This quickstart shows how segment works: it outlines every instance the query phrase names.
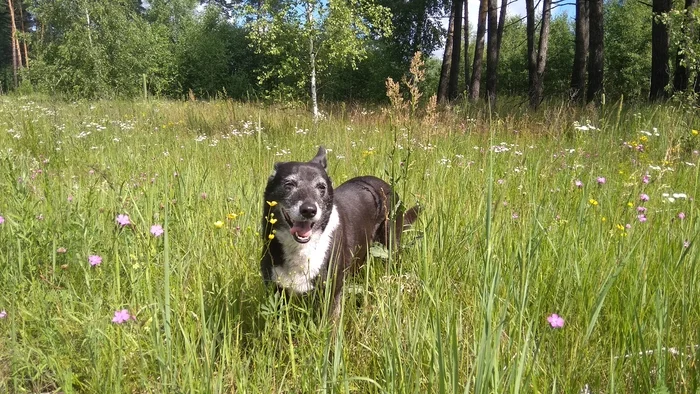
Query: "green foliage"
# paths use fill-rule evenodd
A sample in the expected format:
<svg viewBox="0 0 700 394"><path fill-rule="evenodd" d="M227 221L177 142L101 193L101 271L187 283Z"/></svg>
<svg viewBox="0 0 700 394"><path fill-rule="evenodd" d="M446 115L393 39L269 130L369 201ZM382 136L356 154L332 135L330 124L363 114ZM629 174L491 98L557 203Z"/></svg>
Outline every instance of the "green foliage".
<svg viewBox="0 0 700 394"><path fill-rule="evenodd" d="M142 90L142 74L147 76L150 90L156 94L170 90L175 80L175 64L171 46L163 26L148 24L134 8L133 2L124 0L105 2L85 2L75 0L39 1L33 10L45 33L34 35L35 58L27 76L39 90L51 93L63 93L73 97L127 97L139 95Z"/></svg>
<svg viewBox="0 0 700 394"><path fill-rule="evenodd" d="M355 69L358 61L366 58L368 41L373 37L379 37L391 33L390 15L387 8L375 4L370 0L339 0L326 3L300 0L285 0L276 2L266 2L257 10L250 9L249 13L256 16L250 24L249 33L258 53L265 55L268 61L261 68L259 83L264 86L269 98L293 99L307 96L310 79L311 67L310 43L314 43L315 69L321 84L330 67L340 67L348 65Z"/></svg>
<svg viewBox="0 0 700 394"><path fill-rule="evenodd" d="M649 94L651 69L651 35L652 15L650 7L642 2L634 1L606 2L605 18L604 23L605 73L604 78L605 94L614 101L624 95L625 100L646 100Z"/></svg>

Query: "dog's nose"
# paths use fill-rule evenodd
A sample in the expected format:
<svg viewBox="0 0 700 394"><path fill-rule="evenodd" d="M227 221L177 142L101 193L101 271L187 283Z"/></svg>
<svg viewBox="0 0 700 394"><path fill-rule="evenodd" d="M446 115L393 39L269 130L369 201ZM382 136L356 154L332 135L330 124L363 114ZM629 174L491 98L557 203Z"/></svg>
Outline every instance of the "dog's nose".
<svg viewBox="0 0 700 394"><path fill-rule="evenodd" d="M317 211L315 204L313 204L305 203L300 206L300 214L305 218L310 219L314 217L316 215Z"/></svg>

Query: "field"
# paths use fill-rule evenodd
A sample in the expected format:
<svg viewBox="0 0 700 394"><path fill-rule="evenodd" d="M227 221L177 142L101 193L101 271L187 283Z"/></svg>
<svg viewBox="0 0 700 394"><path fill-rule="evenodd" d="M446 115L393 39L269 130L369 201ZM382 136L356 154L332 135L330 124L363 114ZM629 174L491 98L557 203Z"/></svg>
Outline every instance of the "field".
<svg viewBox="0 0 700 394"><path fill-rule="evenodd" d="M360 392L573 393L660 392L697 393L700 389L700 300L698 196L700 192L700 116L671 106L634 108L616 104L586 109L552 105L534 114L504 103L492 113L481 107L468 105L418 118L379 108L330 107L324 119L314 124L302 109L230 102L112 101L64 103L43 98L0 97L0 393L49 392L80 393ZM336 185L355 175L373 174L392 182L407 205L422 204L420 220L406 236L400 264L377 253L347 287L343 315L335 330L323 315L323 293L283 303L263 285L260 273L262 191L275 161L310 160L320 143L329 148L329 172Z"/></svg>

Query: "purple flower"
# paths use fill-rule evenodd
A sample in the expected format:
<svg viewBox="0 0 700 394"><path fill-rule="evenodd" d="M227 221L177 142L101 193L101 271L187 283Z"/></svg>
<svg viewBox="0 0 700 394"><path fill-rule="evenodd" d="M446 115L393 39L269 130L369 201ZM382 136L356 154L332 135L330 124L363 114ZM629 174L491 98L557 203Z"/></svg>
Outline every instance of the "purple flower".
<svg viewBox="0 0 700 394"><path fill-rule="evenodd" d="M121 310L115 311L114 316L112 320L113 323L117 324L121 324L129 320L131 317L127 309L123 309Z"/></svg>
<svg viewBox="0 0 700 394"><path fill-rule="evenodd" d="M7 314L5 310L1 310L3 311L0 311L0 319L4 319L7 315Z"/></svg>
<svg viewBox="0 0 700 394"><path fill-rule="evenodd" d="M637 208L637 212L642 213L646 213L647 209L647 208L642 206L638 206Z"/></svg>
<svg viewBox="0 0 700 394"><path fill-rule="evenodd" d="M207 194L206 192L202 192L200 196L202 198L200 199L205 199L207 198Z"/></svg>
<svg viewBox="0 0 700 394"><path fill-rule="evenodd" d="M131 224L130 220L128 216L129 215L119 214L116 218L116 222L121 226L123 227Z"/></svg>
<svg viewBox="0 0 700 394"><path fill-rule="evenodd" d="M499 179L498 181L497 179L497 183L500 185L504 184L505 182L505 180L503 179Z"/></svg>
<svg viewBox="0 0 700 394"><path fill-rule="evenodd" d="M552 328L563 328L565 322L563 318L556 314L553 314L546 318Z"/></svg>
<svg viewBox="0 0 700 394"><path fill-rule="evenodd" d="M73 201L73 196L71 195L70 194L67 198L67 200L69 203Z"/></svg>
<svg viewBox="0 0 700 394"><path fill-rule="evenodd" d="M5 220L3 216L0 216L0 224L2 224L6 221Z"/></svg>
<svg viewBox="0 0 700 394"><path fill-rule="evenodd" d="M680 220L686 219L685 218L685 213L683 212L679 212L681 213L677 213L679 214L677 215Z"/></svg>
<svg viewBox="0 0 700 394"><path fill-rule="evenodd" d="M161 236L164 232L164 231L161 225L156 224L151 226L150 231L153 236L157 237Z"/></svg>
<svg viewBox="0 0 700 394"><path fill-rule="evenodd" d="M647 194L641 193L639 199L640 197L640 200L644 202L649 201L649 196Z"/></svg>
<svg viewBox="0 0 700 394"><path fill-rule="evenodd" d="M641 221L642 223L647 221L647 218L645 214L641 214L637 216L637 217L640 223Z"/></svg>
<svg viewBox="0 0 700 394"><path fill-rule="evenodd" d="M574 183L577 188L582 188L583 186L583 182L577 179Z"/></svg>
<svg viewBox="0 0 700 394"><path fill-rule="evenodd" d="M650 182L650 178L648 174L645 174L643 177L642 181L644 184L648 184Z"/></svg>
<svg viewBox="0 0 700 394"><path fill-rule="evenodd" d="M517 220L519 217L518 213L517 212L513 212L512 214L512 218L513 220Z"/></svg>
<svg viewBox="0 0 700 394"><path fill-rule="evenodd" d="M625 225L626 230L627 229L631 229L632 225L631 227L631 223L630 225L629 223Z"/></svg>
<svg viewBox="0 0 700 394"><path fill-rule="evenodd" d="M99 266L102 262L102 257L98 255L91 255L88 257L88 261L91 266L96 267L94 266Z"/></svg>
<svg viewBox="0 0 700 394"><path fill-rule="evenodd" d="M690 246L690 242L687 240L685 240L683 244L684 249L685 248L688 248Z"/></svg>
<svg viewBox="0 0 700 394"><path fill-rule="evenodd" d="M598 177L596 180L599 185L602 185L606 183L606 178L604 177Z"/></svg>

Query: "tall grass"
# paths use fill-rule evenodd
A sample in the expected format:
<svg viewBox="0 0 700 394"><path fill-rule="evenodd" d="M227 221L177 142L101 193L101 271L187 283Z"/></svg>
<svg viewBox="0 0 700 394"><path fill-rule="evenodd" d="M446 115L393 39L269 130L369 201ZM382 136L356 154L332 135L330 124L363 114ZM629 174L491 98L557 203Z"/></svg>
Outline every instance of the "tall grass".
<svg viewBox="0 0 700 394"><path fill-rule="evenodd" d="M326 119L316 124L303 112L230 102L125 102L61 103L37 99L0 97L0 280L0 372L0 392L350 392L698 392L700 323L697 241L700 137L691 133L700 127L698 115L669 107L628 108L621 104L594 110L552 105L535 114L504 103L492 113L478 106L456 107L425 122L395 117L380 109L330 108ZM335 328L323 316L324 293L285 302L264 286L259 273L261 194L274 161L310 160L320 143L329 148L329 172L336 185L356 175L373 174L394 181L407 207L419 202L423 209L418 223L404 236L401 260L388 262L375 256L346 287L342 317ZM555 312L566 320L563 328L551 328L546 318ZM133 318L120 324L111 322L115 312L126 308ZM121 228L114 219L120 214L128 215L132 224ZM155 223L166 231L158 238L149 232ZM102 256L102 265L91 267L89 255ZM573 126L589 122L596 130Z"/></svg>

